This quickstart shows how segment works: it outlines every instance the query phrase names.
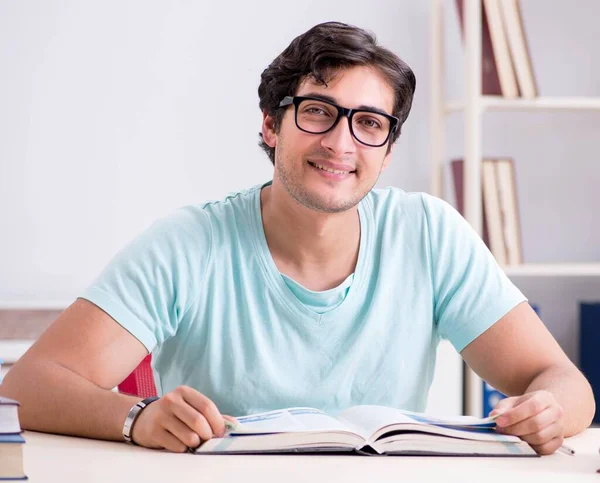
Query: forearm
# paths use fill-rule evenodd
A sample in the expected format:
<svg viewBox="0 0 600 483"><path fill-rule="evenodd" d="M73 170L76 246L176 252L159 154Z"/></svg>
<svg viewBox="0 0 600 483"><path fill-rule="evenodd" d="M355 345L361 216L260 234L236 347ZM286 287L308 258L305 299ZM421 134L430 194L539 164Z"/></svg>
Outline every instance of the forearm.
<svg viewBox="0 0 600 483"><path fill-rule="evenodd" d="M564 411L564 420L565 436L571 436L580 432L589 426L595 413L595 404L592 390L587 380L576 368L566 368L558 366L552 366L536 376L529 385L526 392L542 390L551 392Z"/></svg>
<svg viewBox="0 0 600 483"><path fill-rule="evenodd" d="M99 439L122 440L122 427L129 410L140 398L120 394L100 387L57 363L28 361L27 367L21 367L18 363L9 371L0 387L0 395L15 399L20 402L19 415L21 426L25 429L46 432L74 435Z"/></svg>

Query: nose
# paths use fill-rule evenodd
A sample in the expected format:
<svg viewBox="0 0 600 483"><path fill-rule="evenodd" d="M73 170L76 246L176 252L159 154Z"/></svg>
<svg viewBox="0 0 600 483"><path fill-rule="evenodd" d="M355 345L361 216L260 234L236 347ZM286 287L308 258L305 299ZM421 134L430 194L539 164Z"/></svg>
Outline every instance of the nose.
<svg viewBox="0 0 600 483"><path fill-rule="evenodd" d="M321 141L322 146L333 154L339 156L356 152L356 142L350 130L349 120L348 117L342 117L334 128L330 131L324 134Z"/></svg>

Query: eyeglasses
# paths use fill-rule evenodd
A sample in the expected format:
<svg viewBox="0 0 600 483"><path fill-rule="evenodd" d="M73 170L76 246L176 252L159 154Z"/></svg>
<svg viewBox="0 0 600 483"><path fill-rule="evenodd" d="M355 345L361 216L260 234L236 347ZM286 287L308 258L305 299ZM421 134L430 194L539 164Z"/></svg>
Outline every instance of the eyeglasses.
<svg viewBox="0 0 600 483"><path fill-rule="evenodd" d="M302 131L313 134L323 134L333 130L343 116L348 119L351 134L359 143L372 147L380 147L386 144L391 135L397 127L399 122L399 118L383 113L367 109L353 109L345 108L316 97L287 96L280 102L279 107L286 107L292 104L295 106L295 124Z"/></svg>

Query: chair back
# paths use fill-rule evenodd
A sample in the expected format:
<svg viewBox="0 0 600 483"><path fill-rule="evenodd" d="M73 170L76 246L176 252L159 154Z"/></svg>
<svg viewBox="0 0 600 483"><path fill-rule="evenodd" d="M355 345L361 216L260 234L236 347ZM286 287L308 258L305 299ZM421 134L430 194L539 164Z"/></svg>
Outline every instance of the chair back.
<svg viewBox="0 0 600 483"><path fill-rule="evenodd" d="M130 375L118 385L119 392L133 395L144 398L155 396L157 395L151 363L151 354L148 354Z"/></svg>

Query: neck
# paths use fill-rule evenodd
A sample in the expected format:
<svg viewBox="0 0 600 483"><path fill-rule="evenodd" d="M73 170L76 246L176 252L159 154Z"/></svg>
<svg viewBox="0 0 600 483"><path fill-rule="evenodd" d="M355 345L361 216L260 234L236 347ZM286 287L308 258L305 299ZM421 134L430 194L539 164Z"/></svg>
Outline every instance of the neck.
<svg viewBox="0 0 600 483"><path fill-rule="evenodd" d="M283 188L278 189L269 185L261 190L261 208L264 231L271 254L280 272L292 278L311 290L326 290L338 285L355 270L360 240L360 225L357 207L341 213L320 213L305 207L291 198Z"/></svg>

